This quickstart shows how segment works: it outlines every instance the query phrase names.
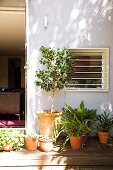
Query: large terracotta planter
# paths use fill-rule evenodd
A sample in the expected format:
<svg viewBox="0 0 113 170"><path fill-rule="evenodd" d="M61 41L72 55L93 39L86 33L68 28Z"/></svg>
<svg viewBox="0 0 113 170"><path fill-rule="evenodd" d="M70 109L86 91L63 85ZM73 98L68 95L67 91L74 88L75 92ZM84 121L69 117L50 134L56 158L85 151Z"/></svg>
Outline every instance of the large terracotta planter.
<svg viewBox="0 0 113 170"><path fill-rule="evenodd" d="M24 141L25 139L25 146L28 151L33 151L37 150L38 142L37 138L35 138L25 137Z"/></svg>
<svg viewBox="0 0 113 170"><path fill-rule="evenodd" d="M81 149L82 143L82 136L71 136L70 139L71 148L74 150L76 150Z"/></svg>
<svg viewBox="0 0 113 170"><path fill-rule="evenodd" d="M98 134L100 143L105 144L109 141L108 140L109 132L103 132L99 131Z"/></svg>
<svg viewBox="0 0 113 170"><path fill-rule="evenodd" d="M61 110L53 110L51 113L51 110L45 110L37 112L37 118L39 130L39 134L47 137L53 139L55 139L55 135L56 137L59 129L58 128L58 124L57 124L60 120L60 116L62 115L63 111Z"/></svg>

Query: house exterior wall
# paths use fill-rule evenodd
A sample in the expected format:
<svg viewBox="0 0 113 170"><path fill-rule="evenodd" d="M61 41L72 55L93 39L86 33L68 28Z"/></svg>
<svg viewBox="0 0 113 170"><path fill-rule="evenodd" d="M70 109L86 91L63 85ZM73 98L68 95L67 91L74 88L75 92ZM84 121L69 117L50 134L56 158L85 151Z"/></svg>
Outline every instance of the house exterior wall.
<svg viewBox="0 0 113 170"><path fill-rule="evenodd" d="M63 90L56 93L55 100L55 107L60 109L67 103L74 107L78 106L81 100L84 100L85 104L88 108L93 108L97 109L98 114L100 111L100 106L103 102L110 101L112 105L113 103L113 50L113 1L109 0L91 0L87 1L81 0L59 0L55 1L51 0L43 1L45 0L28 0L27 3L27 48L27 61L29 65L29 68L27 72L27 125L28 129L37 129L36 112L37 110L50 108L50 97L51 93L45 93L35 86L35 70L40 67L38 62L41 56L39 49L42 46L52 46L61 48L65 46L71 48L109 48L109 64L110 68L109 81L109 92L83 92L67 91ZM44 26L44 19L47 15L48 23L47 29Z"/></svg>

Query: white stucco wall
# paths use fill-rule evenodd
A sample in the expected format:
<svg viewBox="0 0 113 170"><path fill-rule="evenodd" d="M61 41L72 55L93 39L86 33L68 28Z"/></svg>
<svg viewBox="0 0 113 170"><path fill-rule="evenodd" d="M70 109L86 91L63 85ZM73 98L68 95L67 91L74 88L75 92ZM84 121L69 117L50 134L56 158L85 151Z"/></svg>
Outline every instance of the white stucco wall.
<svg viewBox="0 0 113 170"><path fill-rule="evenodd" d="M38 52L39 48L43 45L44 46L48 46L52 45L56 47L61 47L67 46L71 48L105 48L109 48L110 52L110 71L109 92L104 93L100 92L101 93L95 92L65 92L63 89L61 92L57 92L55 100L56 102L56 108L62 108L66 102L74 107L77 107L81 100L84 100L87 107L97 109L99 114L100 109L100 105L105 101L110 101L113 105L113 64L112 66L113 60L113 0L91 0L87 1L83 0L45 0L47 1L41 0L28 0L27 22L27 48L28 46L27 55L27 60L30 65L27 76L27 89L28 93L27 98L27 124L29 129L33 129L37 127L36 120L36 110L49 108L50 106L49 98L50 94L46 94L45 92L41 92L36 88L34 83L35 79L35 71L38 66L38 61L40 57L40 52ZM48 27L44 29L44 17L47 16L48 20Z"/></svg>

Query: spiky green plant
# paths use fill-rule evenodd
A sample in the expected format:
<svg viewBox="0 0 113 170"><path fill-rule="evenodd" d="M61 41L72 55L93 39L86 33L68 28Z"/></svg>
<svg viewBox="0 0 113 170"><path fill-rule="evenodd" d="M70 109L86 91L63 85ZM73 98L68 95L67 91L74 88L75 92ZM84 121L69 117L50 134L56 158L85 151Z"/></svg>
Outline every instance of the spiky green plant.
<svg viewBox="0 0 113 170"><path fill-rule="evenodd" d="M67 136L65 142L64 140L63 147L64 147L70 136L79 136L84 135L94 130L94 128L92 124L95 119L96 115L96 110L94 109L89 109L85 108L84 101L81 101L81 102L78 108L72 108L70 105L66 104L66 107L62 110L64 110L64 114L62 115L61 122L62 126L62 130L66 132Z"/></svg>
<svg viewBox="0 0 113 170"><path fill-rule="evenodd" d="M98 126L97 126L99 131L108 132L110 131L113 126L113 115L112 115L108 113L105 112L99 115L97 115L97 118L96 116L98 122Z"/></svg>

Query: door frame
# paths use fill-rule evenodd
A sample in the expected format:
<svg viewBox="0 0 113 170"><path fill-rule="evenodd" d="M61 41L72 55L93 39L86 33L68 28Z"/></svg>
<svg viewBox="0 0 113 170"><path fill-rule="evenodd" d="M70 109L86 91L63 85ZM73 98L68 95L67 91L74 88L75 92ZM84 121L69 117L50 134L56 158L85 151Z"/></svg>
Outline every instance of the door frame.
<svg viewBox="0 0 113 170"><path fill-rule="evenodd" d="M17 11L24 11L25 13L24 12L25 22L25 38L24 36L25 42L25 63L27 63L27 50L28 52L27 47L27 24L28 26L27 22L28 22L26 18L27 18L28 14L27 13L28 9L27 8L28 4L28 0L24 0L25 2L25 7L19 8L18 10L18 7L4 7L0 6L0 11L5 11L3 10L8 11L12 10ZM27 127L27 122L26 124L27 120L27 69L23 68L25 69L24 73L25 71L25 123L24 127L20 128L6 127L8 128L4 127L2 128L1 126L0 130L10 128L10 129L14 129L15 130L16 129L22 131L22 133L25 133L25 131Z"/></svg>

